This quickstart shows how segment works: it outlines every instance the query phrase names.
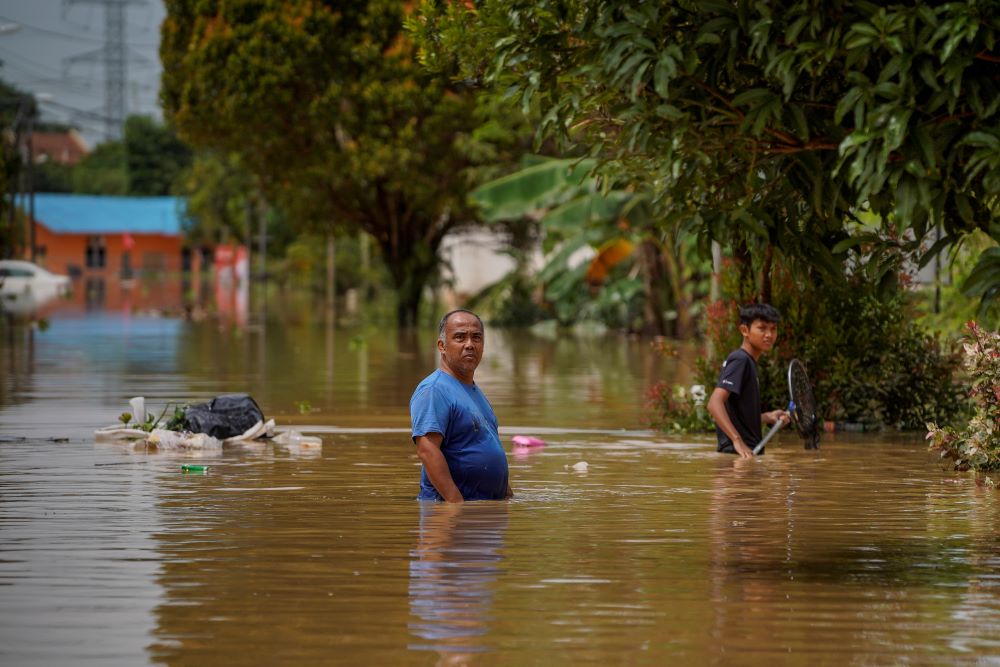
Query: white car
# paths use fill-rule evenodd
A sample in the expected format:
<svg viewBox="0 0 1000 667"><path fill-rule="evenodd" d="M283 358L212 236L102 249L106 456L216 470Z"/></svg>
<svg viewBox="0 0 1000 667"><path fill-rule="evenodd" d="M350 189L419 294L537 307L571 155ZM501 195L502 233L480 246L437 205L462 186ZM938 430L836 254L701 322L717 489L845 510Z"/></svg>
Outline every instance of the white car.
<svg viewBox="0 0 1000 667"><path fill-rule="evenodd" d="M15 313L27 307L33 309L56 297L67 294L70 289L70 280L67 276L54 274L30 262L19 260L0 260L0 309Z"/></svg>

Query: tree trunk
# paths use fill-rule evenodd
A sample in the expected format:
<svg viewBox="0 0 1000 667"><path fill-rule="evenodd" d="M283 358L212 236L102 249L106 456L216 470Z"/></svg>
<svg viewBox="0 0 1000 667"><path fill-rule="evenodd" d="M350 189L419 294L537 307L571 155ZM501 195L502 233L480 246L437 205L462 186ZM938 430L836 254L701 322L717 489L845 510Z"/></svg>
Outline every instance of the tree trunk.
<svg viewBox="0 0 1000 667"><path fill-rule="evenodd" d="M397 325L402 328L415 327L418 323L418 317L424 289L434 275L438 262L436 254L438 248L424 245L413 245L403 250L382 245L382 249L386 257L398 257L395 261L390 262L390 272L397 300L396 311Z"/></svg>
<svg viewBox="0 0 1000 667"><path fill-rule="evenodd" d="M772 301L772 278L773 256L773 247L769 244L765 249L761 273L760 286L760 302L770 304Z"/></svg>
<svg viewBox="0 0 1000 667"><path fill-rule="evenodd" d="M689 299L685 291L684 264L677 245L674 241L669 240L664 242L662 250L662 260L666 270L676 315L673 334L675 338L685 340L691 337L694 329L691 317Z"/></svg>
<svg viewBox="0 0 1000 667"><path fill-rule="evenodd" d="M326 306L326 310L329 316L335 321L336 319L336 272L335 249L335 237L332 232L328 232L326 240L326 279L325 284Z"/></svg>
<svg viewBox="0 0 1000 667"><path fill-rule="evenodd" d="M738 299L741 304L747 303L755 300L758 296L753 268L753 261L752 256L743 239L738 237L733 240L733 259L737 270L739 274Z"/></svg>
<svg viewBox="0 0 1000 667"><path fill-rule="evenodd" d="M664 307L662 295L662 285L667 282L662 261L661 255L653 241L646 239L640 243L638 250L644 290L643 318L642 333L654 335L666 335L666 326L663 315Z"/></svg>
<svg viewBox="0 0 1000 667"><path fill-rule="evenodd" d="M418 318L420 301L419 297L415 297L411 294L404 294L403 290L397 289L397 299L396 316L397 326L401 329L410 329L416 327Z"/></svg>

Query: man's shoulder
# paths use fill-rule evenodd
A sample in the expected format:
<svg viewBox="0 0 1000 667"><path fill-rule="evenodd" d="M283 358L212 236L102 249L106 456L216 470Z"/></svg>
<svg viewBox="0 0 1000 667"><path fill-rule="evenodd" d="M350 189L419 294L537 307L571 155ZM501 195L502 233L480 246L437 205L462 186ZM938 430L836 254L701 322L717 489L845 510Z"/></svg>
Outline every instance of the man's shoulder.
<svg viewBox="0 0 1000 667"><path fill-rule="evenodd" d="M753 358L740 347L731 352L723 363L719 376L719 380L716 386L737 394L741 393L741 389L749 377L755 373L755 364Z"/></svg>
<svg viewBox="0 0 1000 667"><path fill-rule="evenodd" d="M412 396L414 398L421 395L429 395L448 394L452 393L451 383L449 380L450 376L439 369L437 369L422 380L415 389Z"/></svg>
<svg viewBox="0 0 1000 667"><path fill-rule="evenodd" d="M745 364L748 360L752 361L752 357L741 348L736 348L728 354L722 365L723 369L733 364Z"/></svg>
<svg viewBox="0 0 1000 667"><path fill-rule="evenodd" d="M723 364L723 369L731 364L748 365L752 367L756 367L756 361L751 354L741 347L739 347L730 352Z"/></svg>
<svg viewBox="0 0 1000 667"><path fill-rule="evenodd" d="M422 387L434 384L438 381L440 377L443 373L438 368L426 376L418 383L417 387L418 389Z"/></svg>

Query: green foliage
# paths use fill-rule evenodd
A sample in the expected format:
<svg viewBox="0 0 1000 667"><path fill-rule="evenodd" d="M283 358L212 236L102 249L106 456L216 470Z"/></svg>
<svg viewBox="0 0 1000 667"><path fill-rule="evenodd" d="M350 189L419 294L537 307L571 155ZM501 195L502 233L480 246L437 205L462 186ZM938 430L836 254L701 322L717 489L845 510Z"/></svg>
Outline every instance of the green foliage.
<svg viewBox="0 0 1000 667"><path fill-rule="evenodd" d="M73 191L82 194L148 196L162 196L172 194L174 185L191 160L190 150L176 136L172 131L150 118L142 116L131 116L126 120L123 140L105 142L83 157L77 165L68 171ZM59 178L59 170L53 170L52 177Z"/></svg>
<svg viewBox="0 0 1000 667"><path fill-rule="evenodd" d="M517 171L481 185L470 193L470 198L479 208L486 221L493 222L537 215L568 202L575 202L583 197L596 193L596 182L590 175L596 164L593 160L540 158ZM598 216L603 219L615 214L622 204L620 199L608 201L610 208ZM588 221L584 218L574 218L573 222ZM587 203L596 201L588 198ZM599 203L606 198L595 200Z"/></svg>
<svg viewBox="0 0 1000 667"><path fill-rule="evenodd" d="M119 141L110 141L99 145L92 151L83 157L72 171L73 192L83 194L124 196L128 194L128 177L124 143Z"/></svg>
<svg viewBox="0 0 1000 667"><path fill-rule="evenodd" d="M186 405L178 405L174 407L173 412L164 427L166 430L177 431L183 430L185 419L185 411Z"/></svg>
<svg viewBox="0 0 1000 667"><path fill-rule="evenodd" d="M635 195L622 191L601 192L596 178L591 175L596 162L588 160L535 158L523 169L479 186L470 195L487 221L496 222L512 219L538 219L542 234L543 247L548 253L546 264L533 279L542 294L545 308L562 324L566 325L590 319L600 321L612 327L633 328L637 300L641 311L642 283L623 274L620 267L601 287L587 285L587 270L591 258L571 264L571 259L577 251L588 246L596 250L607 242L633 234L617 224L626 207L639 212L634 205ZM499 310L521 310L533 318L521 324L530 324L545 316L541 308L528 309L522 300L533 292L520 267L488 292L487 306L499 305Z"/></svg>
<svg viewBox="0 0 1000 667"><path fill-rule="evenodd" d="M276 280L280 285L307 287L319 293L325 292L327 264L326 239L314 233L304 233L289 241L281 257L273 263ZM383 288L388 284L388 276L375 248L375 254L366 260L364 256L364 243L359 236L340 235L335 238L335 276L337 293L343 293L348 289ZM365 301L368 296L361 296Z"/></svg>
<svg viewBox="0 0 1000 667"><path fill-rule="evenodd" d="M965 279L962 286L962 292L967 296L980 297L980 307L978 313L979 318L987 318L991 310L995 311L1000 305L1000 248L996 245L1000 240L1000 222L991 226L990 233L992 244L981 253L977 262Z"/></svg>
<svg viewBox="0 0 1000 667"><path fill-rule="evenodd" d="M238 157L233 154L220 154L210 151L202 151L195 155L190 165L178 176L176 192L186 200L185 236L194 243L208 243L231 242L248 243L250 231L247 224L248 212L260 206L260 198L253 178L246 170L241 168Z"/></svg>
<svg viewBox="0 0 1000 667"><path fill-rule="evenodd" d="M73 166L60 163L53 160L49 160L35 166L33 177L36 192L55 193L69 193L73 191Z"/></svg>
<svg viewBox="0 0 1000 667"><path fill-rule="evenodd" d="M795 281L789 269L778 267L772 302L782 314L777 346L757 362L764 411L788 404L787 366L792 357L804 362L813 385L819 418L824 421L861 423L870 428L920 429L929 421L949 423L964 419L968 406L954 377L960 361L947 343L923 330L914 320L912 309L902 292L892 291L880 297L878 285L867 281L862 270L846 281ZM697 363L697 382L714 388L723 359L741 343L738 326L738 300L728 299L711 304L706 310L703 327L713 354L700 357ZM738 274L730 270L725 275L724 289L728 294L739 293ZM671 412L652 420L668 424L674 419Z"/></svg>
<svg viewBox="0 0 1000 667"><path fill-rule="evenodd" d="M546 312L536 303L531 282L516 270L510 272L500 280L486 288L469 300L466 307L483 315L491 326L510 327L524 327L529 326L545 318Z"/></svg>
<svg viewBox="0 0 1000 667"><path fill-rule="evenodd" d="M163 419L170 410L169 402L158 416L152 413L147 413L143 422L133 421L133 415L128 412L122 413L118 419L125 427L141 430L149 433L158 428L162 428L168 430L178 431L182 429L184 422L184 417L185 411L184 406L175 406L171 415L167 422L163 424Z"/></svg>
<svg viewBox="0 0 1000 667"><path fill-rule="evenodd" d="M952 460L956 470L1000 471L1000 333L985 331L970 320L964 350L965 354L964 363L970 385L969 393L975 404L975 413L963 429L942 428L933 422L927 424L930 448L939 451L941 456Z"/></svg>
<svg viewBox="0 0 1000 667"><path fill-rule="evenodd" d="M789 261L839 277L845 258L843 242L851 242L848 224L867 208L896 233L890 243L917 249L931 228L940 224L945 239L927 251L932 253L995 220L1000 167L1000 100L994 55L1000 24L994 2L910 3L723 2L671 3L490 0L473 4L426 0L410 25L421 47L420 58L429 67L444 71L458 64L465 79L481 82L512 103L539 114L539 134L585 147L617 184L650 189L651 203L666 214L691 218L704 244L713 239L729 246L737 258L761 260L771 247Z"/></svg>
<svg viewBox="0 0 1000 667"><path fill-rule="evenodd" d="M706 407L706 386L698 384L688 387L677 385L671 386L665 383L658 383L648 390L646 408L650 427L663 431L681 433L702 432L714 430L714 422Z"/></svg>
<svg viewBox="0 0 1000 667"><path fill-rule="evenodd" d="M538 220L542 235L542 248L547 254L545 266L532 278L544 298L544 305L562 325L590 319L621 329L665 333L662 326L664 302L659 293L667 287L672 288L673 306L679 311L686 307L686 253L695 247L685 241L687 226L679 223L658 224L644 191L628 191L594 175L596 160L533 158L520 170L479 186L470 195L487 221L493 223L514 219ZM589 272L593 256L570 265L578 251L588 246L598 253L602 269L596 275ZM514 294L499 287L493 295ZM614 257L599 254L609 248L614 251ZM523 274L523 266L514 272Z"/></svg>
<svg viewBox="0 0 1000 667"><path fill-rule="evenodd" d="M0 257L13 256L17 248L7 248L8 241L13 240L10 225L10 213L11 199L8 195L12 189L17 189L19 180L23 167L23 159L18 143L25 133L29 123L34 121L38 115L37 105L32 95L0 80L0 195ZM15 229L19 228L19 223L15 222Z"/></svg>
<svg viewBox="0 0 1000 667"><path fill-rule="evenodd" d="M819 293L776 290L775 303L784 315L780 346L761 366L762 395L769 405L778 406L787 403L787 362L795 356L805 363L810 373L822 420L861 423L874 427L885 426L908 430L919 429L929 420L949 421L960 419L965 411L961 391L953 378L959 360L941 340L923 331L915 322L905 298L898 293L881 300L866 283L856 281L840 288L828 286Z"/></svg>
<svg viewBox="0 0 1000 667"><path fill-rule="evenodd" d="M436 278L439 266L437 253L445 234L476 219L465 196L470 186L468 170L498 154L482 144L512 140L496 127L503 119L490 116L466 87L425 71L416 61L414 47L403 31L406 2L387 0L318 1L308 0L169 0L162 29L161 58L164 64L162 99L166 114L192 145L238 155L243 168L253 175L270 204L283 210L289 220L309 231L365 230L379 246L398 296L397 320L404 324L414 324L424 288Z"/></svg>
<svg viewBox="0 0 1000 667"><path fill-rule="evenodd" d="M984 301L977 303L966 298L962 291L970 274L988 249L996 246L996 242L983 232L975 232L965 237L961 244L950 249L950 261L945 262L934 272L940 275L937 281L921 290L921 300L925 305L925 312L921 312L921 322L934 330L947 334L962 330L966 322L978 318L980 325L989 328L1000 326L1000 301Z"/></svg>
<svg viewBox="0 0 1000 667"><path fill-rule="evenodd" d="M128 181L128 194L136 196L165 196L173 193L173 187L180 174L191 162L191 150L177 138L176 134L150 117L133 115L126 120L124 131L125 158Z"/></svg>

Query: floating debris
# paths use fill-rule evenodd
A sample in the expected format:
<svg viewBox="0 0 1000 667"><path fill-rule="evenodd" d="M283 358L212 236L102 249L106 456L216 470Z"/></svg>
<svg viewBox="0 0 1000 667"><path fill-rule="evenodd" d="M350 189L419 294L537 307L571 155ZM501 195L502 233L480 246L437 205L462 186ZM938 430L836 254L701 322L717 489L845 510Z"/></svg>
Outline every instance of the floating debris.
<svg viewBox="0 0 1000 667"><path fill-rule="evenodd" d="M546 444L544 440L532 436L516 435L512 439L513 445L520 447L542 447Z"/></svg>

